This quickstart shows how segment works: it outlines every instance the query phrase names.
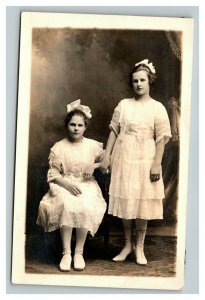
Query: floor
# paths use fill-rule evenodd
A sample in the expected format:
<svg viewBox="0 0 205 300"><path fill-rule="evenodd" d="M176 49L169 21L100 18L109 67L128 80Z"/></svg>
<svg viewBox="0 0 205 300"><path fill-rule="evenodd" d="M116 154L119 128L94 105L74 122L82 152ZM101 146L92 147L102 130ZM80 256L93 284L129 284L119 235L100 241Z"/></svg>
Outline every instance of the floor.
<svg viewBox="0 0 205 300"><path fill-rule="evenodd" d="M146 236L145 245L145 252L148 262L147 266L141 266L136 264L134 254L130 254L130 255L125 262L113 262L112 259L121 249L123 242L123 237L120 235L113 235L109 237L109 246L105 245L104 237L99 235L94 238L90 237L86 240L85 251L84 255L86 263L86 267L84 271L76 271L72 268L69 274L81 275L132 276L144 276L167 277L171 277L175 276L176 263L176 237L154 236ZM27 235L26 252L26 273L45 274L61 274L58 265L61 258L61 240L58 232L50 233L35 235ZM75 239L73 237L72 244L72 250L74 247Z"/></svg>

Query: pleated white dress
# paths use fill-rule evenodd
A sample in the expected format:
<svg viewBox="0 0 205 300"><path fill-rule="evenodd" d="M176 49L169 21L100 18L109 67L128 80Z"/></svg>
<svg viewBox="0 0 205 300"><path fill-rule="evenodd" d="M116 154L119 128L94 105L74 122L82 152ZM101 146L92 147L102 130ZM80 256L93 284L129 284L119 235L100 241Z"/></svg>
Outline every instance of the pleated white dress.
<svg viewBox="0 0 205 300"><path fill-rule="evenodd" d="M94 140L83 137L82 142L78 143L72 143L66 138L56 143L51 149L49 160L50 167L48 173L48 180L50 187L50 189L40 202L38 214L37 223L43 227L45 231L53 231L59 228L63 225L76 228L86 228L92 236L94 236L103 218L106 208L106 203L102 195L100 188L94 178L88 180L84 180L82 174L85 168L95 162L102 151L102 144ZM74 196L66 189L52 182L57 177L62 177L69 182L77 185L83 193L78 196Z"/></svg>
<svg viewBox="0 0 205 300"><path fill-rule="evenodd" d="M153 99L148 99L144 102L139 101L134 98L122 99L115 110L109 127L117 134L117 139L112 153L111 162L111 182L109 192L110 195L108 213L120 218L129 219L134 219L139 218L148 220L153 219L163 219L163 205L162 201L165 196L162 176L160 176L160 180L156 182L151 182L150 177L150 172L154 159L156 151L156 143L164 137L167 144L171 136L169 119L165 107L159 102Z"/></svg>

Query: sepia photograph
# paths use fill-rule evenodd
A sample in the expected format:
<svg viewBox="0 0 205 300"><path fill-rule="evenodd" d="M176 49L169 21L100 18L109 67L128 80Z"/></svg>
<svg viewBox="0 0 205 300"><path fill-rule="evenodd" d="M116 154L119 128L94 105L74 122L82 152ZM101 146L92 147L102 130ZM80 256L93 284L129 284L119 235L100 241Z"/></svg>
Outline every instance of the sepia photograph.
<svg viewBox="0 0 205 300"><path fill-rule="evenodd" d="M160 17L30 12L21 12L17 127L13 229L12 272L12 283L42 285L178 290L182 289L184 284L185 251L187 212L188 175L192 76L193 36L194 21L190 18L170 18Z"/></svg>

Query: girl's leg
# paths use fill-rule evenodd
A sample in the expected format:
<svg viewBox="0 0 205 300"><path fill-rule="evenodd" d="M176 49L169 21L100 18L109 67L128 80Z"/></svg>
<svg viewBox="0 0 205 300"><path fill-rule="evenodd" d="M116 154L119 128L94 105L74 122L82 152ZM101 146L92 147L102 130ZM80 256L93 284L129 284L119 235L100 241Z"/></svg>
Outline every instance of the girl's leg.
<svg viewBox="0 0 205 300"><path fill-rule="evenodd" d="M61 271L70 271L72 257L71 259L71 240L72 232L73 228L63 225L60 229L61 236L63 248L63 256L62 258L59 266Z"/></svg>
<svg viewBox="0 0 205 300"><path fill-rule="evenodd" d="M76 244L74 258L74 269L79 271L84 269L85 267L85 262L83 257L83 253L85 241L87 236L88 230L83 228L76 228Z"/></svg>
<svg viewBox="0 0 205 300"><path fill-rule="evenodd" d="M136 262L141 265L145 265L147 264L147 260L144 254L144 242L147 229L147 225L148 221L144 219L137 219L135 220L136 234L136 247L135 251L136 257Z"/></svg>
<svg viewBox="0 0 205 300"><path fill-rule="evenodd" d="M124 261L129 254L131 253L132 249L132 226L133 220L130 220L122 219L123 229L124 230L125 244L123 248L119 254L115 257L114 256L113 261Z"/></svg>

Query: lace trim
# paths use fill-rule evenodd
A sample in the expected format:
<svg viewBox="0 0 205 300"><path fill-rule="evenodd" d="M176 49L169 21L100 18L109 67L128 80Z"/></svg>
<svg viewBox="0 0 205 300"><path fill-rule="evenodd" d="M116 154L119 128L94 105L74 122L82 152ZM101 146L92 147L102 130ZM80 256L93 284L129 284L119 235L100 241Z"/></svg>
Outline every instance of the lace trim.
<svg viewBox="0 0 205 300"><path fill-rule="evenodd" d="M90 234L94 237L94 236L98 229L101 223L101 221L99 224L95 224L95 226L87 224L84 225L86 226L81 226L83 225L77 222L73 223L65 222L62 223L64 224L60 224L46 225L42 222L38 220L37 219L36 224L42 226L45 232L52 232L56 230L61 228L63 225L74 228L86 228Z"/></svg>

